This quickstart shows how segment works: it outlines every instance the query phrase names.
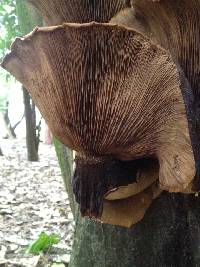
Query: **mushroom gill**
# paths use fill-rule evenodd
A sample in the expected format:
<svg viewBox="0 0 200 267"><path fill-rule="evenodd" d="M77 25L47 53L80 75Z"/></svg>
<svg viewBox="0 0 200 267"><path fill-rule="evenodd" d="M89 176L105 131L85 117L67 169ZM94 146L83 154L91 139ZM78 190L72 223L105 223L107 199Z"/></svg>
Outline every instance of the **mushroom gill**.
<svg viewBox="0 0 200 267"><path fill-rule="evenodd" d="M200 24L200 0L161 0L157 3L152 3L145 0L131 0L137 17L145 28L145 34L149 36L156 43L169 50L172 56L173 60L178 63L184 72L184 74L188 81L188 85L182 88L182 92L184 99L190 132L191 142L195 159L196 171L194 185L196 190L200 190L200 119L199 121L200 113L200 89L199 84L200 62L200 30L199 32Z"/></svg>
<svg viewBox="0 0 200 267"><path fill-rule="evenodd" d="M53 25L58 25L64 22L77 23L84 23L93 21L100 22L107 22L116 14L122 9L128 6L129 1L125 0L72 0L61 0L57 1L53 0L27 0L39 10L42 15L44 19L46 24L50 26Z"/></svg>
<svg viewBox="0 0 200 267"><path fill-rule="evenodd" d="M147 38L135 31L127 28L109 24L88 23L86 24L65 24L55 27L39 28L23 39L17 39L12 46L12 52L4 58L2 66L17 78L29 91L52 131L65 145L78 152L76 163L77 165L73 181L73 186L77 201L81 204L81 208L83 215L100 218L102 216L110 221L105 214L106 210L110 211L110 205L121 207L124 213L128 210L123 208L125 204L119 205L119 193L123 186L128 186L130 190L120 198L126 198L130 206L141 207L141 213L132 221L136 221L143 216L153 198L152 185L158 178L162 188L171 192L183 192L191 185L195 174L194 158L189 133L185 107L181 91L184 79L167 51L154 44ZM149 168L153 170L151 179L148 175L148 164L144 164L144 160L149 160L150 164ZM143 173L141 180L137 181L138 172ZM144 204L136 206L136 200ZM138 159L142 164L134 164ZM133 207L130 215L134 213Z"/></svg>

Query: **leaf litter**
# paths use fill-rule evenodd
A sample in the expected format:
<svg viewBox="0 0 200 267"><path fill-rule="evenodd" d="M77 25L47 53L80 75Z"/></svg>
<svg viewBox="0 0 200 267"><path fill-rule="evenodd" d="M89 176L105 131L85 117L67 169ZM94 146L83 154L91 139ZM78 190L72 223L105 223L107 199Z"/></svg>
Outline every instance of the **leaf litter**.
<svg viewBox="0 0 200 267"><path fill-rule="evenodd" d="M70 257L74 227L73 217L70 209L68 197L65 191L64 185L55 152L54 147L41 143L39 151L40 158L39 162L28 162L26 158L26 149L25 140L0 140L0 144L4 154L0 159L0 231L0 267L39 267L62 266L67 266ZM38 240L38 236L44 239L46 234L46 242L49 236L51 240L49 244L39 255L33 255L26 253L27 247L33 245Z"/></svg>

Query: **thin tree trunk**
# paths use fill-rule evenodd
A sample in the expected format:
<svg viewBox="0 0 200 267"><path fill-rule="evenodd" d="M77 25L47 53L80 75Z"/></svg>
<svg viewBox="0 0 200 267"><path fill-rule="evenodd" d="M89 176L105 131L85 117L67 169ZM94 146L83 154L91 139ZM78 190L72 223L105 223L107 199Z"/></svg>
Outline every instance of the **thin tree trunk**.
<svg viewBox="0 0 200 267"><path fill-rule="evenodd" d="M1 114L4 124L4 127L7 133L5 137L6 138L15 139L16 137L16 135L14 129L11 125L10 119L8 113L9 103L7 100L5 110L2 111Z"/></svg>
<svg viewBox="0 0 200 267"><path fill-rule="evenodd" d="M11 125L10 119L8 115L8 111L6 111L3 115L7 131L8 135L8 138L15 139L16 137L15 131L14 130L12 126Z"/></svg>
<svg viewBox="0 0 200 267"><path fill-rule="evenodd" d="M31 102L31 98L29 94L26 90L27 89L23 88L24 107L25 116L26 120L26 142L28 158L29 161L38 161L38 147L39 141L36 135L36 124L35 113L35 109L32 108Z"/></svg>
<svg viewBox="0 0 200 267"><path fill-rule="evenodd" d="M27 150L28 160L31 161L38 161L38 155L39 141L40 143L39 137L40 133L38 128L36 124L36 120L35 105L30 95L23 86L22 91L23 89L23 96L25 108L26 131L26 138ZM20 28L22 35L24 35L31 31L34 27L38 25L42 25L42 20L41 18L33 7L29 6L27 3L22 0L17 0L16 2L17 12Z"/></svg>

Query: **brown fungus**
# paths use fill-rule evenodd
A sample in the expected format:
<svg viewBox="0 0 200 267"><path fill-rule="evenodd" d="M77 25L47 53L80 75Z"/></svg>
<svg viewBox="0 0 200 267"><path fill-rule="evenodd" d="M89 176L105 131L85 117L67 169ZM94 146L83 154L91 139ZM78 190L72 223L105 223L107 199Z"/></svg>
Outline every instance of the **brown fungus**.
<svg viewBox="0 0 200 267"><path fill-rule="evenodd" d="M158 179L158 170L154 167L158 165L155 161L149 159L130 161L122 161L109 157L83 157L79 155L75 160L76 166L74 176L72 182L74 192L76 200L80 205L80 209L83 216L88 216L96 218L100 218L104 208L104 199L110 200L123 199L138 194L150 186L155 181Z"/></svg>
<svg viewBox="0 0 200 267"><path fill-rule="evenodd" d="M149 188L136 195L134 195L126 199L111 201L104 201L104 206L103 213L101 217L101 221L105 223L122 226L129 227L130 227L138 222L143 219L144 216L147 209L148 209L152 202L154 198L158 197L158 196L161 192L156 183L153 183Z"/></svg>
<svg viewBox="0 0 200 267"><path fill-rule="evenodd" d="M147 38L133 30L109 24L87 23L89 24L65 24L61 26L37 29L31 34L22 39L17 39L12 46L12 52L4 58L2 66L17 78L29 91L55 136L59 138L64 144L78 152L85 160L77 161L77 170L78 174L74 179L74 189L77 200L81 203L83 214L98 217L104 210L102 206L103 197L116 199L116 196L111 197L112 189L121 190L120 187L135 182L122 174L118 176L119 181L115 182L117 161L132 161L146 158L152 161L151 168L156 170L152 180L145 174L146 179L151 180L143 185L144 178L138 183L137 194L144 194L143 190L148 187L158 178L163 189L173 192L184 192L192 182L195 174L194 159L189 134L184 102L180 88L186 85L183 82L183 74L179 72L169 53L160 47L154 44ZM141 214L143 214L152 201L152 196L141 209ZM142 173L148 173L144 163L141 167ZM99 160L103 162L95 170L94 165ZM112 161L114 165L113 170L109 172L109 167ZM159 168L155 168L154 160L159 162ZM99 201L93 201L100 191ZM129 203L134 206L134 202L128 198ZM106 179L108 172L111 178ZM91 174L94 174L94 182Z"/></svg>
<svg viewBox="0 0 200 267"><path fill-rule="evenodd" d="M132 8L125 8L116 14L110 21L111 24L115 24L125 26L129 28L131 28L137 31L138 32L142 33L144 35L146 34L146 30L144 24L144 22L141 22L137 17L134 9Z"/></svg>
<svg viewBox="0 0 200 267"><path fill-rule="evenodd" d="M28 0L31 4L35 6L41 13L47 25L58 25L64 22L75 23L84 23L93 21L100 22L107 22L116 14L122 9L126 7L130 6L130 0L71 0L61 0L57 1L53 0Z"/></svg>
<svg viewBox="0 0 200 267"><path fill-rule="evenodd" d="M184 99L189 127L192 146L195 159L196 173L194 184L194 190L200 190L200 109L200 88L199 84L200 62L200 45L199 47L200 39L200 0L161 0L156 3L147 2L146 0L132 0L132 2L138 22L142 24L145 29L145 35L147 35L156 43L169 50L173 59L183 70L184 74L188 81L187 86L182 87L182 94Z"/></svg>
<svg viewBox="0 0 200 267"><path fill-rule="evenodd" d="M169 50L174 60L179 63L191 85L193 92L198 91L198 87L200 67L200 49L199 45L200 39L200 34L199 30L200 26L200 22L199 18L200 14L200 1L198 0L160 0L159 3L152 3L145 0L132 0L136 16L145 27L146 34L156 43Z"/></svg>

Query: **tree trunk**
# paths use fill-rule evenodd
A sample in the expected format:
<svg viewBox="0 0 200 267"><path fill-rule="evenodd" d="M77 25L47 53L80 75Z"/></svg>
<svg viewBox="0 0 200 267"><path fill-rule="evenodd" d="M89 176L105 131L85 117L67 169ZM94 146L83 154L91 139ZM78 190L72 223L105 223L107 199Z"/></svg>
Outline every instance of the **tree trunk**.
<svg viewBox="0 0 200 267"><path fill-rule="evenodd" d="M156 266L169 267L185 267L200 266L200 229L199 225L200 219L200 204L199 200L192 196L187 197L181 194L174 194L164 193L157 199L156 199L142 221L129 229L109 225L105 225L86 219L81 218L79 213L77 219L73 249L71 258L70 267L151 267Z"/></svg>
<svg viewBox="0 0 200 267"><path fill-rule="evenodd" d="M7 135L6 138L10 138L12 139L16 138L16 135L14 129L11 125L10 119L8 113L9 103L7 100L6 104L5 111L4 110L2 114L5 125L6 131L7 131Z"/></svg>
<svg viewBox="0 0 200 267"><path fill-rule="evenodd" d="M26 90L27 89L23 88L24 108L25 115L26 121L26 142L28 158L29 161L38 161L38 153L39 141L37 136L36 135L36 116L35 111L34 104L29 94ZM31 103L32 101L32 105Z"/></svg>
<svg viewBox="0 0 200 267"><path fill-rule="evenodd" d="M104 224L88 219L82 218L75 204L71 186L72 160L72 152L61 144L58 140L54 140L56 150L65 184L69 197L76 224L75 228L73 248L69 267L151 267L155 266L170 267L191 267L200 266L200 199L192 195L163 193L160 197L155 200L142 221L131 228L126 228Z"/></svg>
<svg viewBox="0 0 200 267"><path fill-rule="evenodd" d="M35 109L35 105L30 95L26 90L26 89L22 87L23 92L24 106L25 113L26 127L26 138L27 152L27 156L29 161L38 161L38 155L39 141L40 143L39 136L39 130L37 134L36 116ZM42 25L42 20L41 18L33 7L31 7L26 3L22 0L18 0L16 1L17 7L17 12L20 28L22 35L24 35L30 32L34 27L38 25Z"/></svg>

